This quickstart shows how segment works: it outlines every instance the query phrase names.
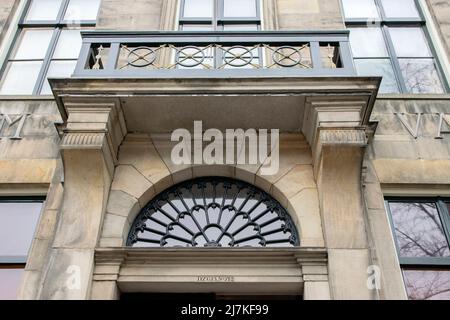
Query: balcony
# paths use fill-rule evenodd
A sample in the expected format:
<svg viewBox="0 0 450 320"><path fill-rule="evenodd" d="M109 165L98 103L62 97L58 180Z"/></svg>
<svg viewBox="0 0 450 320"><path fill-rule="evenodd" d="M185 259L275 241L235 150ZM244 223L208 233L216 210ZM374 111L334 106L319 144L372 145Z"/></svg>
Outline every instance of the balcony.
<svg viewBox="0 0 450 320"><path fill-rule="evenodd" d="M92 31L82 33L83 43L76 69L72 77L48 79L64 122L70 122L70 117L77 120L79 112L94 113L107 107L116 109L122 131L155 134L165 134L179 128L192 129L194 121L203 120L203 129L214 128L224 130L231 128L278 129L282 132L303 132L311 145L315 144L317 127L337 126L342 127L367 125L378 90L381 78L356 76L348 40L348 31L290 32L124 32ZM97 117L92 117L89 129L94 130ZM69 123L68 130L80 129Z"/></svg>
<svg viewBox="0 0 450 320"><path fill-rule="evenodd" d="M82 32L83 43L77 66L73 77L78 78L207 78L253 77L348 76L355 75L349 44L348 31L325 31L303 32L299 31L245 32L126 32L90 31Z"/></svg>

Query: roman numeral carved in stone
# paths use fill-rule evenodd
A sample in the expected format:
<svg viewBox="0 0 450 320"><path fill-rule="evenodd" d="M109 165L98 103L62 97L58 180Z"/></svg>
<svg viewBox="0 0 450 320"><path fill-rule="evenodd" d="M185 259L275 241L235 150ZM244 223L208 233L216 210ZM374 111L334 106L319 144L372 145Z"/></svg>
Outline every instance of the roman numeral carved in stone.
<svg viewBox="0 0 450 320"><path fill-rule="evenodd" d="M422 117L422 113L415 113L415 114L417 117L415 128L413 129L410 125L405 116L405 113L395 113L395 114L400 121L411 135L416 139L418 138L419 130L421 122Z"/></svg>
<svg viewBox="0 0 450 320"><path fill-rule="evenodd" d="M436 139L443 139L443 134L450 134L450 130L444 130L444 125L446 124L450 129L450 115L442 113L440 113L439 116L439 121L438 130L437 134Z"/></svg>

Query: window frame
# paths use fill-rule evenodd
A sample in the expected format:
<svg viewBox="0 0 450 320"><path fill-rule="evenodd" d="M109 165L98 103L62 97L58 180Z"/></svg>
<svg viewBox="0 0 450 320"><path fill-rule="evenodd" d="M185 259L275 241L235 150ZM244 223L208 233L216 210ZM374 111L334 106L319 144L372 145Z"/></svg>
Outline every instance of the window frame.
<svg viewBox="0 0 450 320"><path fill-rule="evenodd" d="M178 30L183 32L182 26L186 24L205 25L212 25L212 31L220 31L224 30L223 26L225 25L253 24L257 26L257 30L261 30L261 0L254 0L256 4L256 17L249 17L227 18L224 15L224 0L213 0L213 14L211 18L187 17L189 18L184 17L184 12L186 0L180 0L180 5L178 23Z"/></svg>
<svg viewBox="0 0 450 320"><path fill-rule="evenodd" d="M428 58L434 60L434 64L444 92L441 94L446 94L450 92L450 85L448 80L445 75L444 71L431 36L427 27L427 22L421 6L418 0L413 0L419 16L418 18L391 18L386 16L381 0L373 0L377 9L379 14L379 18L346 18L343 4L341 0L341 10L346 28L351 32L351 28L362 28L379 27L382 33L387 51L389 57L353 57L353 60L390 59L399 91L399 93L385 93L388 94L416 94L409 92L406 85L407 81L403 75L400 65L400 59L407 59L407 57L399 58L396 53L393 41L389 32L389 28L396 27L415 27L421 29L425 37L432 56ZM372 26L368 24L368 21L373 22ZM414 59L424 59L415 56ZM426 93L415 93L418 94L428 94Z"/></svg>
<svg viewBox="0 0 450 320"><path fill-rule="evenodd" d="M1 86L7 74L5 72L10 62L43 61L35 84L31 94L21 94L16 96L44 96L47 94L41 94L41 91L45 85L46 77L52 61L52 57L58 43L62 31L72 28L81 30L84 28L95 27L97 22L98 17L100 10L100 6L97 15L97 20L80 20L74 21L68 20L64 20L64 16L71 0L62 0L60 8L55 20L40 20L26 21L26 17L31 6L33 0L27 0L23 10L21 13L17 29L7 53L6 58L0 69L0 73L2 77L0 81ZM51 39L44 57L43 59L14 59L13 54L16 50L22 34L24 30L41 29L46 29L44 28L53 29ZM59 58L54 61L71 61L75 59L63 59ZM9 94L3 94L4 96Z"/></svg>
<svg viewBox="0 0 450 320"><path fill-rule="evenodd" d="M436 204L437 211L444 230L444 234L450 249L450 211L448 210L447 203L450 203L450 198L442 197L385 197L385 205L388 216L397 254L401 269L411 269L415 268L422 269L433 269L445 267L450 267L450 257L401 257L393 219L389 203L429 203L431 202Z"/></svg>

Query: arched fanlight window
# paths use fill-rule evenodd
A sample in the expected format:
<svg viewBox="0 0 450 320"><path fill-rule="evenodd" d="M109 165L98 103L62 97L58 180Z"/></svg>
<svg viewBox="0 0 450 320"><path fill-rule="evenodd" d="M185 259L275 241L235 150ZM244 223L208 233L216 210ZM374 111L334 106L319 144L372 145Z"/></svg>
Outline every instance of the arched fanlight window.
<svg viewBox="0 0 450 320"><path fill-rule="evenodd" d="M127 245L137 247L250 247L299 246L299 240L296 228L289 215L281 205L267 193L249 184L240 181L224 178L215 177L195 179L173 186L159 195L144 207L135 220L128 237Z"/></svg>

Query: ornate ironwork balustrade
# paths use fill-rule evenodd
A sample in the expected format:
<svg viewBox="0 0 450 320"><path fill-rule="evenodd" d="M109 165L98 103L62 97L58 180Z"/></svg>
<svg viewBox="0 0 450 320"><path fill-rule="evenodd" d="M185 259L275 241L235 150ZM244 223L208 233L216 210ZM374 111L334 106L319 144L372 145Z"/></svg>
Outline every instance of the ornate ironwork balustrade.
<svg viewBox="0 0 450 320"><path fill-rule="evenodd" d="M350 76L355 75L348 39L348 31L318 31L314 32L284 31L263 32L259 31L225 32L128 32L88 31L82 32L83 43L76 69L73 76L85 78L93 77L134 78L195 77L222 77L299 76Z"/></svg>

